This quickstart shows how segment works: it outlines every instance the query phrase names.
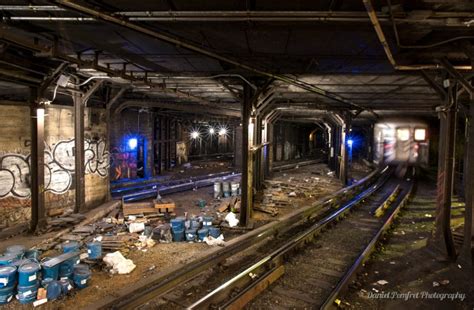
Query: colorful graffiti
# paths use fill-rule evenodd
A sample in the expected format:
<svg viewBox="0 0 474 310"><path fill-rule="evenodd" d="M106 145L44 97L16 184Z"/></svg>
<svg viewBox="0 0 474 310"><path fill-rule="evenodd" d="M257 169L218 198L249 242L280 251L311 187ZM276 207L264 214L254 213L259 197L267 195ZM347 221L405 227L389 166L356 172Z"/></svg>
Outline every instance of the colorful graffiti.
<svg viewBox="0 0 474 310"><path fill-rule="evenodd" d="M62 140L51 146L45 145L45 165L44 169L45 177L45 191L57 194L62 194L68 191L72 185L75 167L74 139L69 140ZM0 198L11 196L18 198L29 198L31 194L30 188L31 184L30 167L30 155L12 154L7 154L0 157ZM109 165L109 153L107 150L107 143L103 140L85 140L85 169L86 174L95 174L101 177L107 177Z"/></svg>
<svg viewBox="0 0 474 310"><path fill-rule="evenodd" d="M123 151L119 148L114 148L111 153L111 165L113 174L112 177L113 180L117 180L126 178L130 179L136 177L137 165L137 158L136 152L129 152Z"/></svg>

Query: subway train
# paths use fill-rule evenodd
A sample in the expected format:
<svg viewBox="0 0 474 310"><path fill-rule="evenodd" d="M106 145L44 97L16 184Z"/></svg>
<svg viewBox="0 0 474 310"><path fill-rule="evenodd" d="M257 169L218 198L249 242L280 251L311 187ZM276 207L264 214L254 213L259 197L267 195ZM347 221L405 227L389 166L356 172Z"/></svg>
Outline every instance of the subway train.
<svg viewBox="0 0 474 310"><path fill-rule="evenodd" d="M429 155L429 127L427 123L419 120L388 120L377 122L374 127L374 161L379 164L387 164L399 166L421 166L428 165Z"/></svg>

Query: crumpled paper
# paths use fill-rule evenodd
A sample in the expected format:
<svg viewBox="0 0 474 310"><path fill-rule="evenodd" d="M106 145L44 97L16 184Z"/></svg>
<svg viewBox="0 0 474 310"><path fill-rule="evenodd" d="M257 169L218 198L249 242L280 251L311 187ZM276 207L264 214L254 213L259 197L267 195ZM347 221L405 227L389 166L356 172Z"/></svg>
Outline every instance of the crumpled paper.
<svg viewBox="0 0 474 310"><path fill-rule="evenodd" d="M224 245L224 237L222 233L219 237L215 238L211 236L204 237L203 242L204 242L208 245L213 246L220 246Z"/></svg>
<svg viewBox="0 0 474 310"><path fill-rule="evenodd" d="M134 270L136 266L131 259L127 259L122 255L120 251L115 251L117 252L110 253L106 255L103 259L107 266L113 268L109 271L113 274L127 274Z"/></svg>
<svg viewBox="0 0 474 310"><path fill-rule="evenodd" d="M226 215L225 219L226 223L227 221L230 227L234 227L238 225L239 223L239 219L237 219L236 214L232 212L230 212Z"/></svg>

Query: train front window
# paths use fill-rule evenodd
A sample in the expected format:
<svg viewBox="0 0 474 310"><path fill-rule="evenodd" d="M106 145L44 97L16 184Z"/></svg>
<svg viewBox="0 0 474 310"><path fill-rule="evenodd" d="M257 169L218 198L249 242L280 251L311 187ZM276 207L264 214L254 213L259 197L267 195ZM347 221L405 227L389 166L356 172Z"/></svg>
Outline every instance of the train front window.
<svg viewBox="0 0 474 310"><path fill-rule="evenodd" d="M407 128L401 128L397 129L397 139L400 141L408 141L410 137L410 130Z"/></svg>
<svg viewBox="0 0 474 310"><path fill-rule="evenodd" d="M426 130L422 128L417 128L419 129L415 129L414 134L414 140L417 141L425 141L426 137Z"/></svg>

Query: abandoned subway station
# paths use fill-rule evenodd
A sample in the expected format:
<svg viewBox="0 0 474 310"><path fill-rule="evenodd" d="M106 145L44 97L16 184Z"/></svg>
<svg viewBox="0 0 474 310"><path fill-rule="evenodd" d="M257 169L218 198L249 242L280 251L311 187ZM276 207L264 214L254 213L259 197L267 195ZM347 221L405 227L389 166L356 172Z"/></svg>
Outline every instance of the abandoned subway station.
<svg viewBox="0 0 474 310"><path fill-rule="evenodd" d="M336 0L308 1L231 0L225 1L162 0L138 2L129 0L0 0L0 309L366 309L472 309L474 305L474 68L474 3L470 1Z"/></svg>

